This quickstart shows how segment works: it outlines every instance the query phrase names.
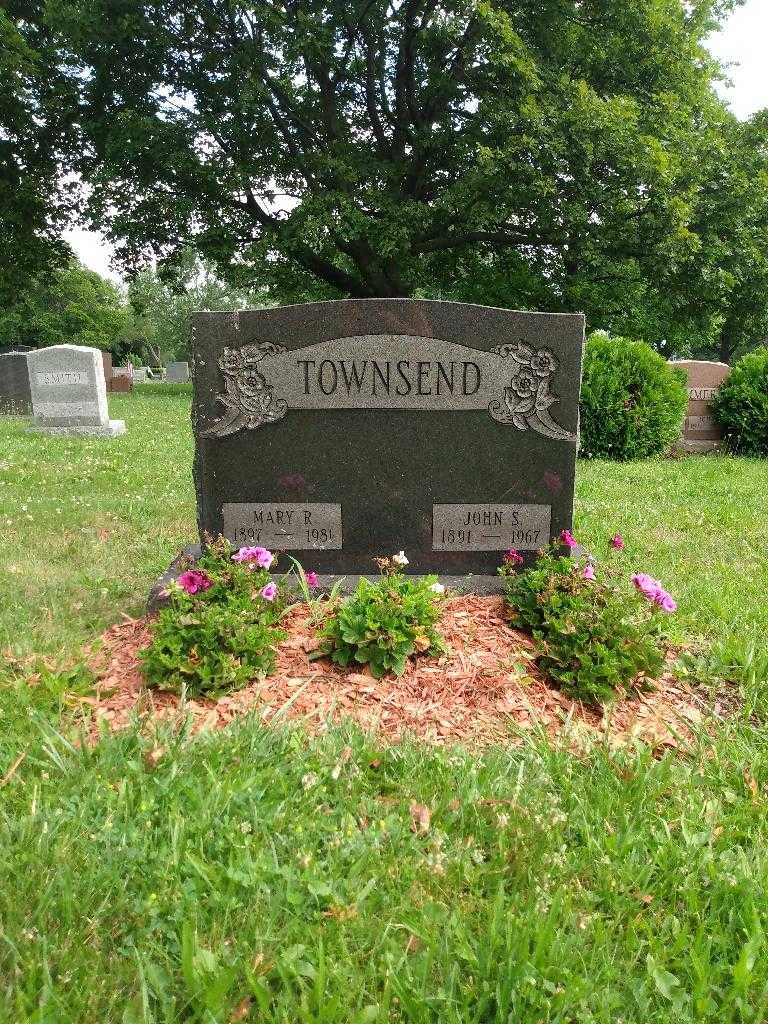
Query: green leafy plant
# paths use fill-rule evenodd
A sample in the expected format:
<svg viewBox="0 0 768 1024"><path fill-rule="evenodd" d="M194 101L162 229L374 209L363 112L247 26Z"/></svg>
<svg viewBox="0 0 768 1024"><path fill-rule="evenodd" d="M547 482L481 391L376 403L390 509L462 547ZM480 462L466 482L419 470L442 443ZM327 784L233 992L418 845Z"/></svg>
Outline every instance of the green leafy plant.
<svg viewBox="0 0 768 1024"><path fill-rule="evenodd" d="M286 634L275 625L282 615L284 602L268 573L275 557L263 548L241 548L235 554L227 541L222 539L210 545L200 560L168 587L168 602L152 626L152 642L141 653L143 674L151 685L195 695L210 695L243 686L252 679L269 674L274 668L276 645Z"/></svg>
<svg viewBox="0 0 768 1024"><path fill-rule="evenodd" d="M763 347L744 356L733 368L728 378L723 382L713 402L715 415L722 429L727 446L737 454L768 457L768 347Z"/></svg>
<svg viewBox="0 0 768 1024"><path fill-rule="evenodd" d="M367 664L376 679L390 671L398 675L402 674L411 655L423 653L435 655L445 650L443 641L435 626L440 617L444 588L433 575L419 578L405 576L401 570L408 561L401 552L391 558L376 560L382 573L380 580L371 582L363 578L351 597L333 600L329 614L320 632L321 644L314 657L330 656L334 662L346 667L353 663Z"/></svg>
<svg viewBox="0 0 768 1024"><path fill-rule="evenodd" d="M603 704L613 699L623 690L644 688L660 671L664 663L662 614L675 608L674 602L658 582L643 574L633 576L634 592L620 586L613 571L607 565L596 568L591 561L581 565L551 549L543 554L533 568L518 573L512 561L507 561L500 571L506 580L505 595L512 622L531 633L538 647L537 665L568 695L589 704Z"/></svg>
<svg viewBox="0 0 768 1024"><path fill-rule="evenodd" d="M684 371L674 368L645 343L597 332L588 339L585 351L580 406L581 454L587 457L605 457L618 460L642 458L665 453L679 437L687 406L687 385Z"/></svg>

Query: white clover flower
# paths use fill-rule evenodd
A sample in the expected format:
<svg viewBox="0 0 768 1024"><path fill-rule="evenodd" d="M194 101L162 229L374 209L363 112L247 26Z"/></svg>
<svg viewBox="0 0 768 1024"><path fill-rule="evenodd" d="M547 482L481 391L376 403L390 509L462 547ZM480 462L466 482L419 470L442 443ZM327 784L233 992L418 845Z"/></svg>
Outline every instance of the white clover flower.
<svg viewBox="0 0 768 1024"><path fill-rule="evenodd" d="M409 560L406 556L402 550L397 554L392 556L392 562L397 565L404 567L409 564Z"/></svg>
<svg viewBox="0 0 768 1024"><path fill-rule="evenodd" d="M429 588L431 592L439 595L445 593L445 586L438 582L436 582Z"/></svg>

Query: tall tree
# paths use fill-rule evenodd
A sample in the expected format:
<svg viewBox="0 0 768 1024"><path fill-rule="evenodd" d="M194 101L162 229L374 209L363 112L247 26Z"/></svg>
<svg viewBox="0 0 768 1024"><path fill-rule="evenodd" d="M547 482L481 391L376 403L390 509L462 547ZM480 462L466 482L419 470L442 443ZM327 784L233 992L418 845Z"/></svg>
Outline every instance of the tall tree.
<svg viewBox="0 0 768 1024"><path fill-rule="evenodd" d="M742 123L724 111L720 129L713 143L701 151L696 170L699 179L698 196L691 228L699 244L678 269L677 291L685 298L680 305L681 318L689 314L701 324L700 337L705 340L704 352L727 363L768 337L768 109Z"/></svg>
<svg viewBox="0 0 768 1024"><path fill-rule="evenodd" d="M152 354L152 362L156 364L176 359L185 360L189 357L190 314L197 310L229 310L262 305L268 302L267 295L238 290L221 281L209 266L196 259L193 250L180 251L176 265L172 268L165 267L162 277L154 267L143 270L130 281L128 288L128 298L134 314L136 337L141 340L142 346Z"/></svg>
<svg viewBox="0 0 768 1024"><path fill-rule="evenodd" d="M60 55L41 3L11 0L0 7L0 238L0 302L11 302L36 276L66 264L73 254L61 238L61 231L74 209L76 193L74 181L66 176L76 146L77 84L60 64Z"/></svg>
<svg viewBox="0 0 768 1024"><path fill-rule="evenodd" d="M92 215L111 232L126 267L153 255L164 258L191 243L230 276L279 287L282 297L316 295L390 296L475 290L484 270L508 270L493 286L504 305L536 304L551 308L619 308L627 288L636 290L697 245L689 227L696 188L686 170L705 124L715 66L702 43L732 0L456 0L446 5L429 0L286 2L227 0L52 0L53 19L82 90L82 125L87 142L80 168L93 187Z"/></svg>
<svg viewBox="0 0 768 1024"><path fill-rule="evenodd" d="M81 266L74 259L67 267L40 274L36 279L26 282L26 287L0 311L0 345L25 345L34 348L60 344L79 344L113 351L123 338L130 336L133 328L133 314L124 297L116 286L96 273Z"/></svg>

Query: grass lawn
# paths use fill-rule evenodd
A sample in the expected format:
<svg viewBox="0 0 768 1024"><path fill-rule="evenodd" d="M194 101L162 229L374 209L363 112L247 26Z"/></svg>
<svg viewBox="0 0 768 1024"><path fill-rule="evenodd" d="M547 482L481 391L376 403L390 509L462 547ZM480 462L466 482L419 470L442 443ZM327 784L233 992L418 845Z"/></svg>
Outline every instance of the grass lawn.
<svg viewBox="0 0 768 1024"><path fill-rule="evenodd" d="M0 687L0 1022L129 1022L491 1022L756 1022L768 1019L768 739L768 548L768 468L765 463L716 457L619 465L595 461L579 464L576 533L598 556L615 530L625 535L627 568L659 575L681 606L670 622L675 640L700 650L712 673L731 678L748 704L690 754L652 758L646 750L554 750L541 739L476 756L409 745L385 750L358 733L335 730L320 740L246 720L218 734L190 740L182 728L157 734L146 723L87 750L79 747L72 712L89 680L79 667L80 649L123 613L139 614L150 582L195 534L188 393L142 391L131 396L110 396L110 413L127 421L128 435L112 441L40 437L26 432L22 421L0 420ZM431 808L431 825L423 833L412 828L411 802Z"/></svg>

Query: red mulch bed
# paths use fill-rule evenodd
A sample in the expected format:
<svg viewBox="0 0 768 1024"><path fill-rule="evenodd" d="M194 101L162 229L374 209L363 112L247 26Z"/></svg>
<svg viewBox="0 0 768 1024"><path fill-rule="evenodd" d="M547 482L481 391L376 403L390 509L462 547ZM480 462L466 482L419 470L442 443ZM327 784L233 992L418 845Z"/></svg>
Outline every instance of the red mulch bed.
<svg viewBox="0 0 768 1024"><path fill-rule="evenodd" d="M149 720L177 720L182 713L192 716L192 730L223 727L236 718L254 710L264 721L299 720L316 733L346 718L392 742L409 735L435 744L458 742L470 747L496 742L520 742L521 730L541 729L553 737L566 729L569 739L591 740L604 736L618 744L637 738L659 750L684 744L707 709L699 695L665 675L650 692L621 700L603 713L567 698L541 676L534 662L532 641L506 622L501 597L457 596L447 601L440 627L450 652L438 658L420 657L411 661L403 677L375 680L368 673L344 670L327 659L310 661L308 655L317 645L307 606L294 607L282 622L289 636L278 649L276 674L220 698L187 700L182 710L175 694L145 688L136 653L150 641L147 619L132 620L111 627L103 636L103 647L96 666L99 677L95 698L85 698L93 707L92 736L95 741L104 725L116 730L128 726L135 712Z"/></svg>

